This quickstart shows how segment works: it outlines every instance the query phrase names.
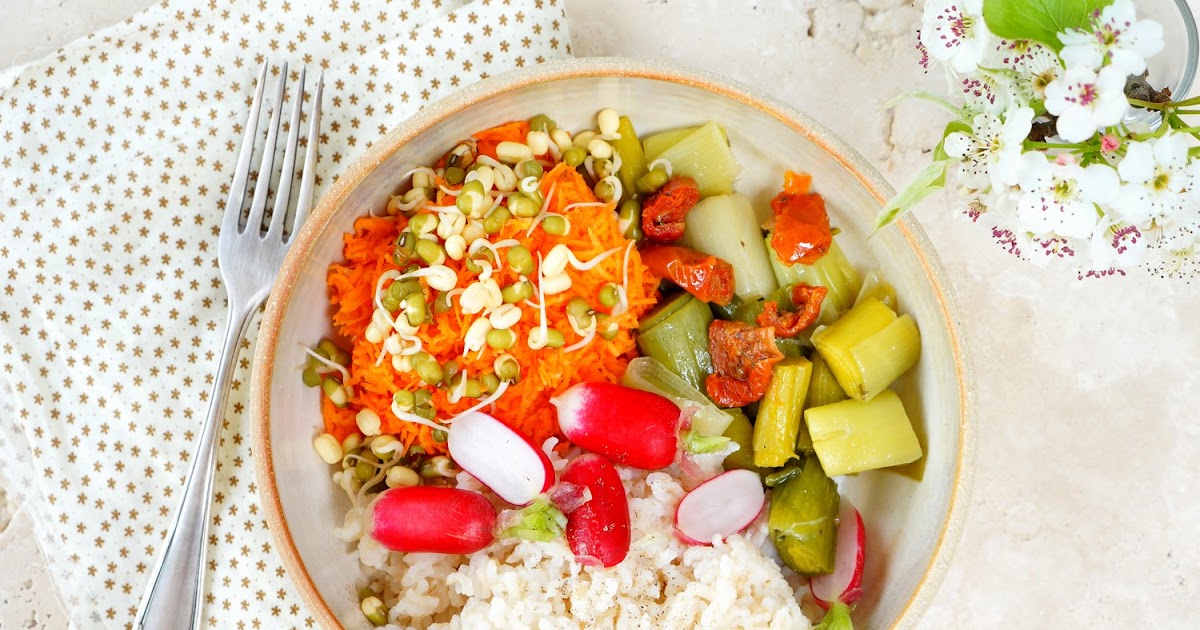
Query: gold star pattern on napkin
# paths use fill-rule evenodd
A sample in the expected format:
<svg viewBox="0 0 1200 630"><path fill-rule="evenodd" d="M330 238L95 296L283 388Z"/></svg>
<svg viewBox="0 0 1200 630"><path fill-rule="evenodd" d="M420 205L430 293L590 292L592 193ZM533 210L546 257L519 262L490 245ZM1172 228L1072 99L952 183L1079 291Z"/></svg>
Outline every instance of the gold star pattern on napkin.
<svg viewBox="0 0 1200 630"><path fill-rule="evenodd" d="M81 628L128 628L177 504L213 379L227 307L216 263L216 236L257 71L263 61L288 61L292 81L301 66L326 72L317 195L374 140L421 106L489 75L571 54L561 0L258 0L169 0L119 25L69 45L46 59L0 74L0 425L0 469L33 518L41 547L70 618ZM255 325L242 346L223 423L209 535L205 618L213 628L301 628L316 623L292 590L260 513L244 414Z"/></svg>

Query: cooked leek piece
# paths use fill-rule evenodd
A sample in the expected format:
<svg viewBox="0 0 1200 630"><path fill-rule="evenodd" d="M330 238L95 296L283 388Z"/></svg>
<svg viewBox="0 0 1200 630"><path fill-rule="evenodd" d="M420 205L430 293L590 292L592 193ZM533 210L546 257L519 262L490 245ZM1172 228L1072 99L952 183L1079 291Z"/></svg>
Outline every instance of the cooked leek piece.
<svg viewBox="0 0 1200 630"><path fill-rule="evenodd" d="M673 129L661 132L648 136L643 139L644 155L647 161L653 161L666 150L693 133L700 128L697 126Z"/></svg>
<svg viewBox="0 0 1200 630"><path fill-rule="evenodd" d="M647 330L656 326L661 322L667 319L684 306L689 303L691 296L685 292L679 292L662 300L640 320L638 326L639 330Z"/></svg>
<svg viewBox="0 0 1200 630"><path fill-rule="evenodd" d="M635 186L637 179L643 176L647 170L642 145L638 138L630 120L627 116L620 116L618 130L620 138L613 141L613 148L621 159L621 166L618 170L618 176L622 184L623 193L622 199L630 199L636 192Z"/></svg>
<svg viewBox="0 0 1200 630"><path fill-rule="evenodd" d="M805 459L803 469L775 486L773 490L768 517L768 529L776 548L785 564L803 575L818 575L831 573L834 569L836 537L836 521L840 500L836 484L821 468L821 464L816 457L810 456Z"/></svg>
<svg viewBox="0 0 1200 630"><path fill-rule="evenodd" d="M770 244L770 236L766 241L770 254L769 258L780 287L801 283L811 286L824 286L829 291L823 304L832 306L834 315L844 312L852 306L861 286L861 282L858 274L841 249L835 236L828 252L812 265L800 263L790 266L783 263ZM823 307L819 324L829 324L833 319L826 320L826 311Z"/></svg>
<svg viewBox="0 0 1200 630"><path fill-rule="evenodd" d="M812 372L812 362L802 357L781 360L773 368L770 384L760 403L754 429L754 464L761 467L780 467L796 456L795 450L802 423L802 414Z"/></svg>
<svg viewBox="0 0 1200 630"><path fill-rule="evenodd" d="M653 161L665 151L696 131L700 129L700 126L692 126L679 128L661 132L648 136L643 140L644 154L647 162ZM727 135L723 127L719 127L723 138L727 141Z"/></svg>
<svg viewBox="0 0 1200 630"><path fill-rule="evenodd" d="M648 326L638 328L637 343L642 355L654 358L683 379L693 388L700 390L706 377L712 370L708 346L708 329L714 317L706 304L683 292L659 307L668 313L664 316L657 317L653 312L647 319Z"/></svg>
<svg viewBox="0 0 1200 630"><path fill-rule="evenodd" d="M832 372L818 351L812 354L813 372L805 404L806 408L821 406L846 400L848 396L839 384ZM811 442L808 447L811 449Z"/></svg>
<svg viewBox="0 0 1200 630"><path fill-rule="evenodd" d="M710 303L709 305L716 319L730 320L735 319L735 315L739 308L743 305L743 301L735 294L728 304L722 305L714 303Z"/></svg>
<svg viewBox="0 0 1200 630"><path fill-rule="evenodd" d="M827 474L834 476L911 463L921 457L922 452L917 436L898 396L892 390L885 390L870 400L864 401L849 400L807 409L803 415L812 439L815 452Z"/></svg>
<svg viewBox="0 0 1200 630"><path fill-rule="evenodd" d="M727 410L731 415L731 421L722 434L738 445L739 449L726 457L723 461L723 466L726 470L735 469L744 469L751 470L763 475L766 471L758 467L754 463L753 436L754 427L747 417L739 408Z"/></svg>
<svg viewBox="0 0 1200 630"><path fill-rule="evenodd" d="M734 194L704 198L687 214L685 232L680 244L717 257L731 264L734 271L735 294L744 300L757 296L767 295L778 288L769 260L769 254L762 240L760 227L753 208L745 196Z"/></svg>
<svg viewBox="0 0 1200 630"><path fill-rule="evenodd" d="M733 313L730 319L748 324L752 326L757 326L757 318L763 311L765 302L770 298L763 296L752 297L740 303Z"/></svg>
<svg viewBox="0 0 1200 630"><path fill-rule="evenodd" d="M656 157L667 161L672 165L672 175L686 175L696 180L702 197L732 193L733 182L741 171L741 167L735 159L727 141L717 124L710 122L675 143Z"/></svg>
<svg viewBox="0 0 1200 630"><path fill-rule="evenodd" d="M799 454L809 454L813 453L813 444L811 436L806 424L802 420L800 427L795 447L796 452Z"/></svg>
<svg viewBox="0 0 1200 630"><path fill-rule="evenodd" d="M839 402L848 398L824 360L818 352L812 352L810 359L813 364L813 371L804 405L805 409L812 407ZM802 423L796 446L796 452L813 453L813 444L811 436L806 424Z"/></svg>
<svg viewBox="0 0 1200 630"><path fill-rule="evenodd" d="M811 341L848 396L857 400L870 399L886 389L889 385L916 363L920 353L920 336L915 323L908 315L898 315L876 298L867 298L832 324L813 334Z"/></svg>
<svg viewBox="0 0 1200 630"><path fill-rule="evenodd" d="M654 358L646 356L636 358L630 361L622 378L622 383L629 387L659 394L670 399L682 408L695 406L696 410L691 417L692 428L704 436L721 436L734 419L733 412L740 414L739 410L723 410L718 408L700 391Z"/></svg>
<svg viewBox="0 0 1200 630"><path fill-rule="evenodd" d="M806 356L806 351L809 346L803 338L784 338L776 337L775 344L785 358L797 358Z"/></svg>
<svg viewBox="0 0 1200 630"><path fill-rule="evenodd" d="M873 269L867 272L863 279L862 286L853 304L857 305L869 297L878 299L891 309L898 312L898 299L894 287L884 279L878 271Z"/></svg>

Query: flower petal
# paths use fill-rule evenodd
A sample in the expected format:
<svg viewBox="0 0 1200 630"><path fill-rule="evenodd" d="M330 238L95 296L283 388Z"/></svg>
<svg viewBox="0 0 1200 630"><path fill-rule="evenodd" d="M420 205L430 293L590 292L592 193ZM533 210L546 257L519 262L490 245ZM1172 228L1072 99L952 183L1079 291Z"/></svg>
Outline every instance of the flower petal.
<svg viewBox="0 0 1200 630"><path fill-rule="evenodd" d="M1094 123L1091 110L1080 106L1071 106L1060 113L1056 123L1056 128L1058 135L1068 142L1075 143L1083 142L1091 138L1097 132L1097 125Z"/></svg>
<svg viewBox="0 0 1200 630"><path fill-rule="evenodd" d="M1135 141L1128 144L1125 157L1120 162L1118 166L1118 173L1124 181L1132 183L1144 183L1149 181L1154 177L1156 164L1153 152L1153 147L1146 141Z"/></svg>

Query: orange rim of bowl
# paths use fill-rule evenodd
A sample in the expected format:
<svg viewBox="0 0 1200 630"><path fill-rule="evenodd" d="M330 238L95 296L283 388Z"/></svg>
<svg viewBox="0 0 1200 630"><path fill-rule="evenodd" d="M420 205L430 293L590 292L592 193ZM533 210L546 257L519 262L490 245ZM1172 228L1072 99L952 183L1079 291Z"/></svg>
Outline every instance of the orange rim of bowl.
<svg viewBox="0 0 1200 630"><path fill-rule="evenodd" d="M284 564L306 603L323 628L344 628L314 584L293 541L277 490L270 440L270 382L282 319L300 271L310 256L315 243L350 193L378 166L400 148L442 120L508 91L533 84L569 79L614 77L655 80L698 88L733 100L768 114L813 143L848 171L882 206L894 194L890 186L861 155L808 116L752 88L720 76L658 62L609 57L554 61L490 78L467 87L400 123L346 170L327 191L299 233L284 262L263 314L254 357L250 396L250 410L256 475L267 522ZM913 218L903 218L896 225L924 270L947 328L957 377L959 398L959 438L954 482L947 514L930 560L916 588L890 628L897 630L913 627L927 608L948 567L951 553L961 534L972 473L968 464L973 461L975 442L973 423L975 404L970 368L961 337L959 311L946 273L924 231Z"/></svg>

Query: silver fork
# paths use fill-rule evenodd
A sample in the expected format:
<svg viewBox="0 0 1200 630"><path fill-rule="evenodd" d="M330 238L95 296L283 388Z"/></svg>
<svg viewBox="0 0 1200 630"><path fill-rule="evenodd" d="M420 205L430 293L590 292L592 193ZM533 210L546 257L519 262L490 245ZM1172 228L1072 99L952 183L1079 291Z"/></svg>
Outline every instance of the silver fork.
<svg viewBox="0 0 1200 630"><path fill-rule="evenodd" d="M264 214L274 167L276 146L287 79L287 64L282 67L249 212L243 221L242 210L252 162L269 63L264 63L258 79L218 239L218 264L228 295L229 312L224 343L207 413L177 512L135 617L135 627L147 630L200 629L202 619L207 529L220 428L237 350L251 315L266 298L291 241L311 207L324 74L317 78L311 110L303 168L291 230L285 233L284 226L291 198L305 84L305 72L301 68L291 110L288 132L272 215L264 226Z"/></svg>

